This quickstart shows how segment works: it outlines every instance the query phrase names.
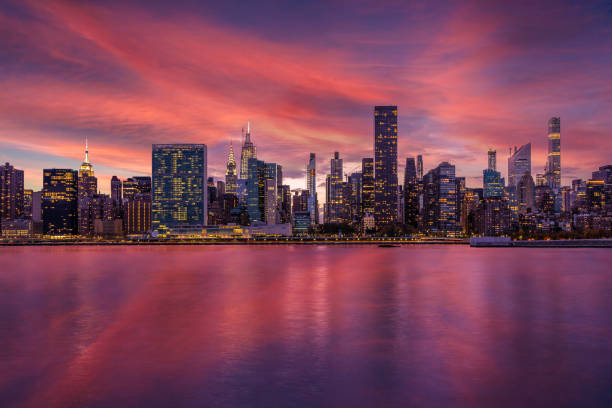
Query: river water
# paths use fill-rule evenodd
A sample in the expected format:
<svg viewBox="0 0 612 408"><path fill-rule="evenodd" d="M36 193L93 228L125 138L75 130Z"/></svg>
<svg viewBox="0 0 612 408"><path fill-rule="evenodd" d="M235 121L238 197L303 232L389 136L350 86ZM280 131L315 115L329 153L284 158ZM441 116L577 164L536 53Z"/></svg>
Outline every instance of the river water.
<svg viewBox="0 0 612 408"><path fill-rule="evenodd" d="M488 406L612 406L612 249L471 248L459 245L404 246L400 247L287 245L229 246L23 247L0 247L0 407L122 407L127 406L234 407L286 407Z"/></svg>

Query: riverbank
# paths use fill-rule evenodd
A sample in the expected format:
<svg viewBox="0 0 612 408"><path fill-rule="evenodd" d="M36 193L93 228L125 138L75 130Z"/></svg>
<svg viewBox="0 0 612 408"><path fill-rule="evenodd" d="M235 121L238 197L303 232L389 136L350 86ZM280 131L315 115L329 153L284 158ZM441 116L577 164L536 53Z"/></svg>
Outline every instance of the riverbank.
<svg viewBox="0 0 612 408"><path fill-rule="evenodd" d="M0 242L0 246L145 246L168 245L383 245L387 246L392 245L468 245L479 248L489 247L509 247L552 248L612 248L612 239L587 239L565 240L522 240L512 241L508 239L504 240L460 239L413 239L391 238L367 239L301 239L264 238L260 239L235 239L177 240L124 241L105 241L101 240L89 241L80 241L52 240Z"/></svg>
<svg viewBox="0 0 612 408"><path fill-rule="evenodd" d="M482 238L472 238L470 241L470 247L478 247L482 248L487 247L512 247L535 248L612 248L612 239L591 239L545 240L519 240L513 241L509 239L488 239L488 237Z"/></svg>

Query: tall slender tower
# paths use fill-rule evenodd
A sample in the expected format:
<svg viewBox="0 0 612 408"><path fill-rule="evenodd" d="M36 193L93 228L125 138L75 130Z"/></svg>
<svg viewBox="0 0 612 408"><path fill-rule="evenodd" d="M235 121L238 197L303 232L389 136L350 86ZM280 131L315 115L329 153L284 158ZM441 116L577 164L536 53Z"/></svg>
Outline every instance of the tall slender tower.
<svg viewBox="0 0 612 408"><path fill-rule="evenodd" d="M397 222L398 193L397 158L397 141L398 135L397 130L397 106L375 106L374 111L374 137L375 169L374 173L375 179L375 212L374 214L377 225L383 225Z"/></svg>
<svg viewBox="0 0 612 408"><path fill-rule="evenodd" d="M310 157L309 162L307 166L307 170L306 187L309 193L308 204L308 211L310 212L311 220L312 224L318 224L318 207L316 191L316 157L315 153L310 153Z"/></svg>
<svg viewBox="0 0 612 408"><path fill-rule="evenodd" d="M561 165L560 138L561 138L560 131L560 117L551 117L548 122L548 153L546 169L546 178L548 185L555 193L559 192L561 184Z"/></svg>
<svg viewBox="0 0 612 408"><path fill-rule="evenodd" d="M88 141L86 137L85 146L85 155L84 160L79 169L78 176L78 229L79 235L87 236L93 233L93 224L95 216L92 206L92 196L97 193L97 179L94 175L93 167L89 161L88 152Z"/></svg>
<svg viewBox="0 0 612 408"><path fill-rule="evenodd" d="M251 142L250 123L249 121L247 125L247 130L242 148L241 154L240 167L240 179L248 179L248 166L249 158L257 158L255 145Z"/></svg>
<svg viewBox="0 0 612 408"><path fill-rule="evenodd" d="M422 155L417 155L417 162L416 167L417 177L417 181L422 181L423 177L423 160Z"/></svg>
<svg viewBox="0 0 612 408"><path fill-rule="evenodd" d="M234 155L232 143L230 141L230 146L228 158L226 167L225 186L225 193L237 195L237 178L236 163Z"/></svg>
<svg viewBox="0 0 612 408"><path fill-rule="evenodd" d="M495 150L489 149L488 152L488 170L496 171L496 152Z"/></svg>

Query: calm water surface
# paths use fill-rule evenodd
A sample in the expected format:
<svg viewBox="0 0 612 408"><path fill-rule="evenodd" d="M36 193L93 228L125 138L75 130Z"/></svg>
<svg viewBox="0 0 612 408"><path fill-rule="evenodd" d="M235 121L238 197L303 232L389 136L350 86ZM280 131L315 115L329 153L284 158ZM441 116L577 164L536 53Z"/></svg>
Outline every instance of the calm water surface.
<svg viewBox="0 0 612 408"><path fill-rule="evenodd" d="M213 407L252 406L269 407L364 406L612 406L612 250L602 249L479 249L462 246L411 246L391 249L369 246L173 246L165 247L0 247L0 407L100 407L147 406Z"/></svg>

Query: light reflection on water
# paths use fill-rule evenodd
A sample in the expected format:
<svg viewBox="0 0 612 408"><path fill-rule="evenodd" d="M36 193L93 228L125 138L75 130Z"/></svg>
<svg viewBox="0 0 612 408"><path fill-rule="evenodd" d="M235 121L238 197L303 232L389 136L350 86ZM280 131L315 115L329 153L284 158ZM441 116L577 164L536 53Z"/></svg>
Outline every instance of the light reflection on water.
<svg viewBox="0 0 612 408"><path fill-rule="evenodd" d="M410 404L420 406L611 406L612 400L612 251L601 249L470 248L463 246L408 246L390 249L373 246L277 246L66 247L0 247L0 406L394 406Z"/></svg>

